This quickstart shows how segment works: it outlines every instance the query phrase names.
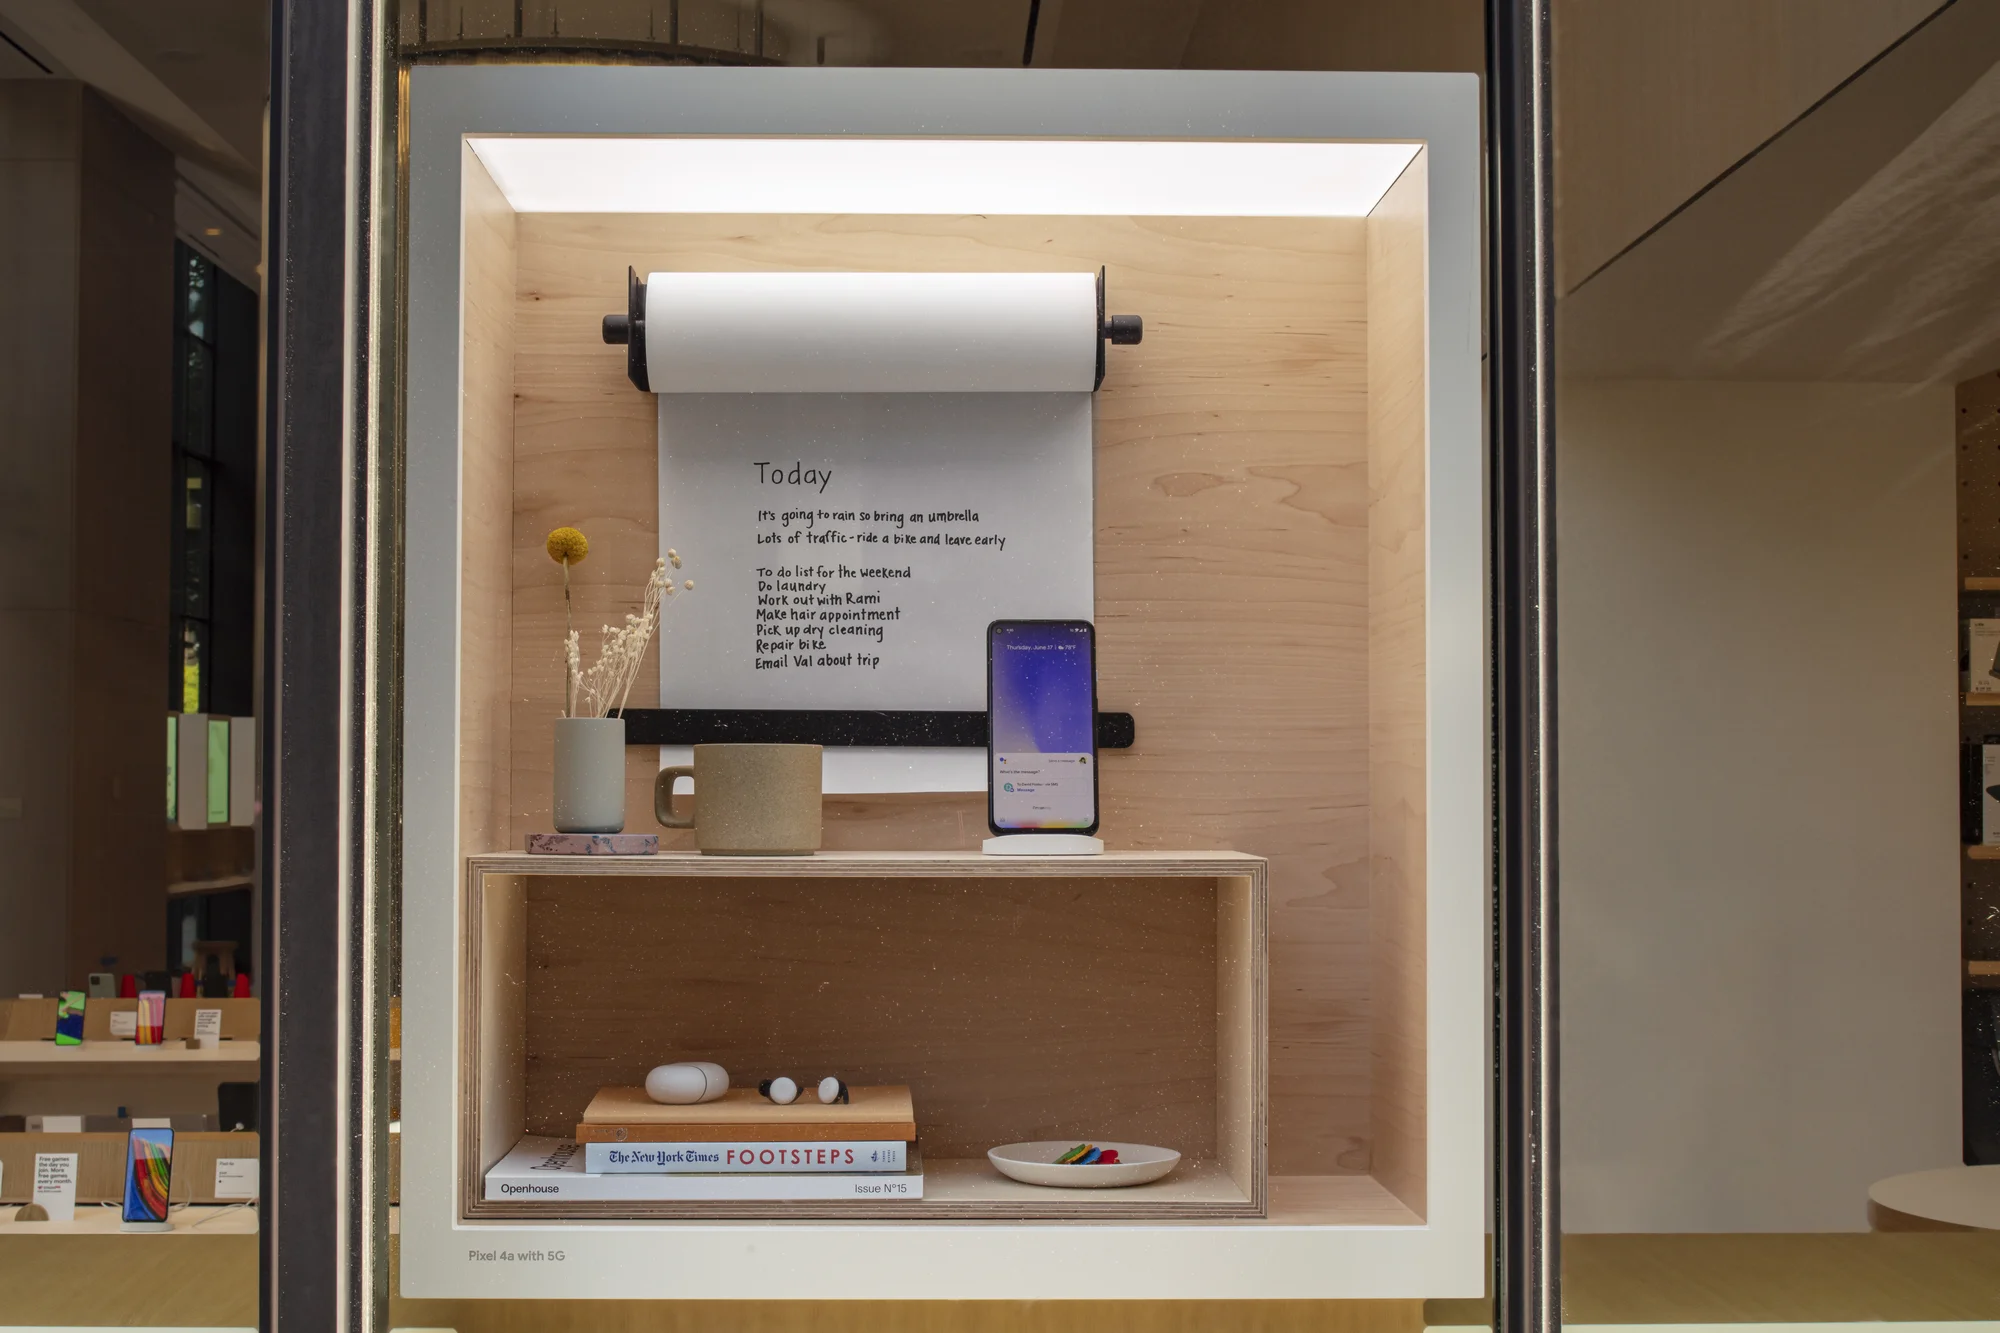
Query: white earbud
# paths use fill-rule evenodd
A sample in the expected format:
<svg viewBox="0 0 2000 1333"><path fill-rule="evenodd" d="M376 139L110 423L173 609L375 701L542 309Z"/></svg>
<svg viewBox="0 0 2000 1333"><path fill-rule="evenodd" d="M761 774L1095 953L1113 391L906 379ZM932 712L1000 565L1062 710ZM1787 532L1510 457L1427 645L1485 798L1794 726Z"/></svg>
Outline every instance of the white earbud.
<svg viewBox="0 0 2000 1333"><path fill-rule="evenodd" d="M791 1077L779 1076L779 1077L762 1081L759 1086L759 1092L775 1104L788 1105L795 1101L799 1094L798 1084Z"/></svg>
<svg viewBox="0 0 2000 1333"><path fill-rule="evenodd" d="M848 1086L837 1077L828 1075L818 1083L817 1091L820 1102L824 1104L841 1103L848 1103L850 1099Z"/></svg>

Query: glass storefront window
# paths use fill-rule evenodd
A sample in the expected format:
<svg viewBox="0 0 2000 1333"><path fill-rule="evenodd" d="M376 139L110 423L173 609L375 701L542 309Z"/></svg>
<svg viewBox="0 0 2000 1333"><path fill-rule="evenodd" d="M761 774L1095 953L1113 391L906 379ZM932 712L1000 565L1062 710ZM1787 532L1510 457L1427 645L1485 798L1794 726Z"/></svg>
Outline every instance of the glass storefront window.
<svg viewBox="0 0 2000 1333"><path fill-rule="evenodd" d="M1990 239L1952 236L1967 170L1989 155L1970 125L1986 114L1999 31L1979 6L1722 6L1697 23L1664 7L1557 6L1555 84L1562 905L1562 1192L1567 1316L1579 1322L1971 1320L2000 1314L2000 1166L1991 1165L1993 1034L1982 971L1990 893L1982 835L1986 582L1993 575L1991 389L2000 350L1980 323Z"/></svg>
<svg viewBox="0 0 2000 1333"><path fill-rule="evenodd" d="M105 5L0 7L0 124L14 339L0 365L21 575L0 582L0 657L16 707L0 745L0 1320L58 1325L243 1326L321 1318L339 1291L356 1327L535 1327L756 1318L919 1324L1436 1327L1988 1320L2000 1313L2000 910L1994 907L2000 558L2000 345L1987 314L1995 14L1986 2L1676 5L1067 3L971 6L354 0L179 24Z"/></svg>
<svg viewBox="0 0 2000 1333"><path fill-rule="evenodd" d="M257 1322L260 1171L268 1141L257 1110L267 1033L258 909L257 581L260 113L267 77L260 7L188 21L171 6L117 10L35 5L0 14L0 214L4 214L8 341L0 362L0 473L14 558L0 594L0 681L12 706L0 730L0 1325L248 1328Z"/></svg>

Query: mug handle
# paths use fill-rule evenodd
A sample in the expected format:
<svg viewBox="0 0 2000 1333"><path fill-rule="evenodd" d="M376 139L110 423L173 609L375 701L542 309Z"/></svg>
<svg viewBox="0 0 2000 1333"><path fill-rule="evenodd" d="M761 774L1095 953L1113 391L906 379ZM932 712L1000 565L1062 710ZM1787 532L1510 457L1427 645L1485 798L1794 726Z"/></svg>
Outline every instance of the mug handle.
<svg viewBox="0 0 2000 1333"><path fill-rule="evenodd" d="M660 770L656 777L655 790L655 818L660 825L667 828L690 829L695 827L694 815L682 817L675 814L673 808L675 782L682 776L693 782L695 769L691 766L670 766Z"/></svg>

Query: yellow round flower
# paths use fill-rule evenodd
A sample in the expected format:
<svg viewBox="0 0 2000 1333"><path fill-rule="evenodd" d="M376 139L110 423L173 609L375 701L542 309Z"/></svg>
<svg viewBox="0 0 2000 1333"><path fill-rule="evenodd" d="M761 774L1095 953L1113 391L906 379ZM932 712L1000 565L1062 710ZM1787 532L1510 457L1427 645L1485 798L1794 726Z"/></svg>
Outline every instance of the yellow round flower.
<svg viewBox="0 0 2000 1333"><path fill-rule="evenodd" d="M589 541L582 532L573 527L564 526L553 530L548 536L545 549L552 560L564 564L579 563L586 558L589 548Z"/></svg>

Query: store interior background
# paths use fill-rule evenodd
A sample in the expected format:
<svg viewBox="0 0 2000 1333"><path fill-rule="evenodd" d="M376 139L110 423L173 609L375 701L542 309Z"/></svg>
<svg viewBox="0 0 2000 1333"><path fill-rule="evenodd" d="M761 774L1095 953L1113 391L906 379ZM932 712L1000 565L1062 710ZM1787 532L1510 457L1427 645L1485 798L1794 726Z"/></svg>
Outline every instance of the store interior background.
<svg viewBox="0 0 2000 1333"><path fill-rule="evenodd" d="M1995 445L2000 311L2000 0L1557 0L1557 288L1559 293L1565 1229L1581 1233L1860 1231L1871 1181L1962 1160L1966 960L2000 960L2000 879L1957 848L1959 702L1954 674L1961 574L1960 530L2000 519L1959 483L1965 451ZM267 23L259 0L0 0L0 258L8 294L0 484L13 557L0 577L0 654L15 705L0 716L0 995L73 986L104 955L167 961L169 885L254 875L247 829L169 833L163 818L165 679L181 611L169 604L186 505L175 463L176 243L257 291ZM1041 0L1031 63L1039 67L1482 70L1479 0L1336 4L1298 0ZM1017 66L1030 4L682 0L681 54L721 63ZM436 60L618 45L662 55L654 6L429 2L400 16L404 49ZM252 547L240 541L213 556L216 579L254 608ZM212 712L252 714L255 699L208 698Z"/></svg>

